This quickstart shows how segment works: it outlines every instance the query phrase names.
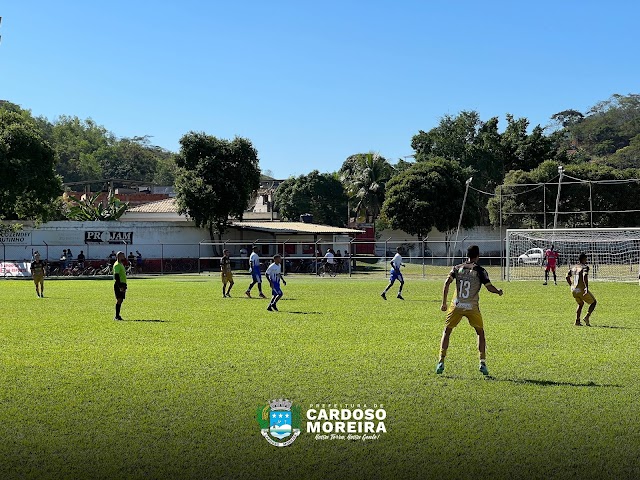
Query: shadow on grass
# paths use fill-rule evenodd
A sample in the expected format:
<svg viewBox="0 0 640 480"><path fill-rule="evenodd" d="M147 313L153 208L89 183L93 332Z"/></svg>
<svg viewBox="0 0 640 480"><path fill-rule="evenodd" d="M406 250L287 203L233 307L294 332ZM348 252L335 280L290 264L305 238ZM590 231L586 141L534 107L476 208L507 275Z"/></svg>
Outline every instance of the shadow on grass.
<svg viewBox="0 0 640 480"><path fill-rule="evenodd" d="M311 311L306 312L300 311L288 311L286 312L282 312L285 313L293 314L306 315L321 315L322 313L323 312Z"/></svg>
<svg viewBox="0 0 640 480"><path fill-rule="evenodd" d="M640 329L640 327L628 327L624 326L604 325L593 325L592 323L591 328L596 328L615 329Z"/></svg>
<svg viewBox="0 0 640 480"><path fill-rule="evenodd" d="M480 376L473 379L478 379L486 381L503 382L508 382L517 384L528 385L551 386L589 387L623 388L623 385L615 384L599 384L591 381L583 383L575 382L566 382L549 380L531 379L522 378L524 379L501 378L489 375L485 377ZM469 380L471 378L460 377L462 376L447 375L443 375L444 378L453 379Z"/></svg>
<svg viewBox="0 0 640 480"><path fill-rule="evenodd" d="M168 323L171 321L159 319L126 319L120 321L127 322L139 322L158 323Z"/></svg>

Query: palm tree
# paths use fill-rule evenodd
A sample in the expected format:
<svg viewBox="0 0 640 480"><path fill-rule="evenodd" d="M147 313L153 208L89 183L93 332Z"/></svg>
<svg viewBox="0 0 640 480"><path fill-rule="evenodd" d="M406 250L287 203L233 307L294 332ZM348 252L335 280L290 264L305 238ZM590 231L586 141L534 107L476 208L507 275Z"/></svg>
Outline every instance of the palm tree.
<svg viewBox="0 0 640 480"><path fill-rule="evenodd" d="M370 152L366 154L359 154L348 158L341 169L342 179L346 186L350 200L357 203L354 209L356 218L362 219L368 223L373 223L379 215L384 199L386 182L393 176L393 168L385 158L376 153Z"/></svg>

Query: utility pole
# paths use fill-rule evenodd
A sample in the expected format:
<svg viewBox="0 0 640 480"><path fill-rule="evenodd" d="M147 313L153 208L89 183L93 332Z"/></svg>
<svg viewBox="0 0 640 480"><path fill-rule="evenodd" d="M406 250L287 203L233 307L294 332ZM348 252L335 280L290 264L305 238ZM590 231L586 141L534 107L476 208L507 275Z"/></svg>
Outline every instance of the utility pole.
<svg viewBox="0 0 640 480"><path fill-rule="evenodd" d="M454 251L457 246L458 238L465 206L469 188L471 182L473 178L473 177L468 178L465 183L466 186L462 204L461 210L457 227L456 236L454 244ZM455 251L454 254L455 256Z"/></svg>
<svg viewBox="0 0 640 480"><path fill-rule="evenodd" d="M553 229L555 230L557 226L558 214L559 208L559 204L561 192L561 185L564 173L563 167L561 164L558 168L559 177L557 195L555 208Z"/></svg>

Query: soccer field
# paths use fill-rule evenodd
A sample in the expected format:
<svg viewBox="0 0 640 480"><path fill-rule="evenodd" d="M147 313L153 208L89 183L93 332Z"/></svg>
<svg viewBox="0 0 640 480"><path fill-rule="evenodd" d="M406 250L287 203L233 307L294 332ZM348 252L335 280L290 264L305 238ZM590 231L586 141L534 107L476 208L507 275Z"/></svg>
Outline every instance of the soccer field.
<svg viewBox="0 0 640 480"><path fill-rule="evenodd" d="M625 479L640 478L639 362L640 332L637 284L593 282L592 289L599 302L590 327L573 327L575 304L566 286L542 286L540 282L494 283L505 290L503 298L482 291L481 302L487 335L489 379L478 373L475 333L464 320L452 335L445 374L434 373L445 314L439 311L442 281L408 280L402 301L395 299L395 287L385 303L378 295L387 282L383 279L290 277L278 314L266 311L267 301L242 297L248 281L240 276L229 299L222 299L218 275L131 279L122 312L125 322L113 321L112 281L88 280L46 280L44 300L36 297L31 281L0 281L0 460L0 478L367 478L456 478ZM321 440L306 431L304 413L311 404L384 404L386 432L375 440ZM256 409L273 398L289 398L303 410L302 434L288 447L278 449L266 442L255 419Z"/></svg>

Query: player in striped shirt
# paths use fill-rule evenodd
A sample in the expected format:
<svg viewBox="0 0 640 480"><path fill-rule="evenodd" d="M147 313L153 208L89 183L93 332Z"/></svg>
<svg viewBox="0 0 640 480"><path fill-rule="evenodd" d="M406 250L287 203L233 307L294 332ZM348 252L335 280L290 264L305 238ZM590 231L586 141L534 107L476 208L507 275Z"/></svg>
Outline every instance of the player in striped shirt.
<svg viewBox="0 0 640 480"><path fill-rule="evenodd" d="M249 258L249 271L252 276L252 282L249 286L245 293L247 297L251 298L251 290L253 286L257 284L260 298L266 298L262 291L262 280L260 266L260 259L258 253L257 254L258 248L253 246L252 252Z"/></svg>
<svg viewBox="0 0 640 480"><path fill-rule="evenodd" d="M398 299L405 300L402 296L402 291L404 284L403 277L400 268L405 265L402 262L402 257L400 254L401 248L397 246L396 252L397 252L391 261L391 270L390 274L389 283L385 289L381 294L381 297L385 300L387 300L386 295L387 291L393 286L397 279L400 283L399 290L397 296Z"/></svg>

